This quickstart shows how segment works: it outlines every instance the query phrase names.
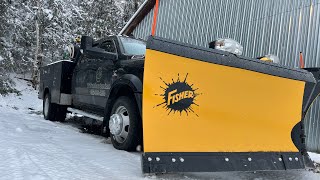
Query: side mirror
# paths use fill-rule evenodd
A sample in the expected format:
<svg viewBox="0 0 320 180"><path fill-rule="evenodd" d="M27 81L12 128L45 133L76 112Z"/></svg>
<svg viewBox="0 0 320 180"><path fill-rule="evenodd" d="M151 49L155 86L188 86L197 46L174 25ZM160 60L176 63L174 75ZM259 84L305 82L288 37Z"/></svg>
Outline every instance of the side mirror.
<svg viewBox="0 0 320 180"><path fill-rule="evenodd" d="M92 48L93 44L93 38L89 36L82 36L81 40L81 44L80 48L84 50L82 51L86 51L88 49Z"/></svg>

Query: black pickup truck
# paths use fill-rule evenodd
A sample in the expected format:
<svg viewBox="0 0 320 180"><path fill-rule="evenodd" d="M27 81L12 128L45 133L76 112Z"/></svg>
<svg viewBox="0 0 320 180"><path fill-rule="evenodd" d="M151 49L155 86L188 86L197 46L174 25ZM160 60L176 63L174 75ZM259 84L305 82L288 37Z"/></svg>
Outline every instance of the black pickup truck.
<svg viewBox="0 0 320 180"><path fill-rule="evenodd" d="M146 45L144 41L139 40L123 36L112 36L96 41L87 36L82 36L80 47L76 45L71 47L71 60L55 62L46 66L41 69L40 82L39 98L43 100L43 113L45 119L53 121L64 121L68 111L76 113L102 122L102 129L104 129L107 135L110 135L113 146L117 149L131 151L136 150L136 147L142 144L142 124L141 120L142 88L144 60L144 56L146 49Z"/></svg>

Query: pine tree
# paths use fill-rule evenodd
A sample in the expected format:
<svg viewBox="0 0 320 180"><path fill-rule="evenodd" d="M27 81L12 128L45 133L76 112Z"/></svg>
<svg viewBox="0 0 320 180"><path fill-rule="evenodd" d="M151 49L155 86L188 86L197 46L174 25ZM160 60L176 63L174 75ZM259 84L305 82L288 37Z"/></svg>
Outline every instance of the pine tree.
<svg viewBox="0 0 320 180"><path fill-rule="evenodd" d="M89 35L96 39L102 38L111 35L118 34L125 24L131 17L141 4L143 0L48 0L0 0L0 74L4 72L27 73L31 73L34 69L38 70L40 66L62 59L65 46L73 42L75 38L80 35ZM37 45L36 21L38 22L39 28L39 40L38 55L35 59L36 53Z"/></svg>
<svg viewBox="0 0 320 180"><path fill-rule="evenodd" d="M5 1L1 1L0 4L0 24L2 24L2 26L0 26L0 64L2 63L4 54L3 55L4 49L4 44L3 40L4 41L5 34L6 20L5 22L6 17L7 3ZM0 73L1 72L4 70L0 69ZM1 69L1 65L0 67Z"/></svg>
<svg viewBox="0 0 320 180"><path fill-rule="evenodd" d="M90 0L88 1L84 0L80 0L79 2L81 7L85 13L85 17L82 26L83 34L84 34L98 38L106 37L106 36L115 34L119 32L121 30L122 26L122 21L121 12L119 8L117 6L114 0Z"/></svg>
<svg viewBox="0 0 320 180"><path fill-rule="evenodd" d="M129 21L133 14L137 11L139 7L142 3L143 0L127 0L126 2L125 0L124 7L124 14L123 16L124 24Z"/></svg>

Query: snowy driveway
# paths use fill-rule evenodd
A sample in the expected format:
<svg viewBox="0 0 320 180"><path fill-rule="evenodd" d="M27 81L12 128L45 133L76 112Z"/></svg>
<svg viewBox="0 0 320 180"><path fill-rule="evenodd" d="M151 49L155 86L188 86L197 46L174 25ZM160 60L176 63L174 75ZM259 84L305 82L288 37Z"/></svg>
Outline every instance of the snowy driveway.
<svg viewBox="0 0 320 180"><path fill-rule="evenodd" d="M65 124L43 120L42 116L35 113L41 108L41 101L37 100L35 91L30 90L27 86L23 86L19 88L23 91L23 95L19 97L10 96L4 98L0 96L0 179L72 179L90 179L94 180L105 179L111 180L122 179L320 179L320 174L306 171L256 172L206 173L194 173L172 174L144 177L141 172L140 161L140 154L115 150L110 143L108 145L102 137L81 133L79 129L65 122Z"/></svg>

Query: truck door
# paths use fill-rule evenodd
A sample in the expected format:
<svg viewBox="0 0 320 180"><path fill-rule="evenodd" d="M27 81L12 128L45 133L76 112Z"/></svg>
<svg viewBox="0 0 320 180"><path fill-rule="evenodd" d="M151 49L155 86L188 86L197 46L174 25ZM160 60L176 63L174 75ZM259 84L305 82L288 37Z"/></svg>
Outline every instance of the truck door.
<svg viewBox="0 0 320 180"><path fill-rule="evenodd" d="M85 110L92 107L92 101L93 101L88 88L88 84L94 79L95 75L95 68L93 68L94 63L94 59L92 59L92 53L84 53L77 63L73 74L72 85L73 105L77 108Z"/></svg>
<svg viewBox="0 0 320 180"><path fill-rule="evenodd" d="M94 54L92 54L91 59L92 57L92 62L90 68L91 69L92 69L94 73L91 77L90 82L87 86L90 94L92 102L90 103L94 106L94 110L98 113L103 111L106 105L111 86L111 81L113 73L114 67L114 62L117 56L117 52L116 48L115 43L112 39L108 39L106 40L101 42L98 46L98 48L104 50L105 53L104 53L103 57L99 57Z"/></svg>
<svg viewBox="0 0 320 180"><path fill-rule="evenodd" d="M116 49L113 40L107 40L91 48L86 51L77 63L76 67L74 71L73 80L73 93L73 104L76 108L92 112L103 115L103 111L106 104L108 95L110 91L111 81L114 65L114 61L117 57Z"/></svg>

